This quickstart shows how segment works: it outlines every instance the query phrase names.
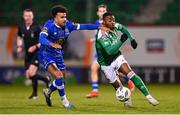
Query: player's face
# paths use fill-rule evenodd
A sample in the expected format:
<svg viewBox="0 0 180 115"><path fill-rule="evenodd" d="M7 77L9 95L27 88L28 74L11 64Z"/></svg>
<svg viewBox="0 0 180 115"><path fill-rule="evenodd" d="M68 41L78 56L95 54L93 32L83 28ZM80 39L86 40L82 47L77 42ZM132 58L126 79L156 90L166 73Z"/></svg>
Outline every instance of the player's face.
<svg viewBox="0 0 180 115"><path fill-rule="evenodd" d="M103 21L103 23L104 25L112 30L113 30L115 24L115 20L114 16L109 16L105 17L105 19Z"/></svg>
<svg viewBox="0 0 180 115"><path fill-rule="evenodd" d="M107 9L103 7L99 7L101 8L98 8L97 14L100 20L101 18L102 20L103 14L107 12Z"/></svg>
<svg viewBox="0 0 180 115"><path fill-rule="evenodd" d="M23 18L25 22L25 23L29 24L33 22L33 18L34 18L33 12L29 11L24 11L23 14Z"/></svg>
<svg viewBox="0 0 180 115"><path fill-rule="evenodd" d="M55 18L56 23L60 26L65 26L67 18L66 17L66 13L57 13L57 14Z"/></svg>

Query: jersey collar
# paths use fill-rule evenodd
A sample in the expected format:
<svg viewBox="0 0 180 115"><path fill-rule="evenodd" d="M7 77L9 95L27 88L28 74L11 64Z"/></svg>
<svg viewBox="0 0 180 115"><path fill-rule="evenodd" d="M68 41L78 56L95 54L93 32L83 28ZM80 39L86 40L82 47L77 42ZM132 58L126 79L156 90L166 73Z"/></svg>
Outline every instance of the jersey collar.
<svg viewBox="0 0 180 115"><path fill-rule="evenodd" d="M55 26L59 28L62 28L60 26L55 23L55 20L54 22Z"/></svg>

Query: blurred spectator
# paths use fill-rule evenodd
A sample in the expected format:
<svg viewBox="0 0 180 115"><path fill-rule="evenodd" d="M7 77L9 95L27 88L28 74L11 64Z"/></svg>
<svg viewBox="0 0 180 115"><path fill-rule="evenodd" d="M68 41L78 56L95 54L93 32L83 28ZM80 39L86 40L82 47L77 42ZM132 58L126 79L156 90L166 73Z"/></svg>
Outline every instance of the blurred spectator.
<svg viewBox="0 0 180 115"><path fill-rule="evenodd" d="M19 25L17 35L17 51L18 53L22 52L23 48L23 44L24 44L25 56L25 62L26 78L31 79L32 81L33 92L32 93L29 98L30 99L37 99L38 95L37 96L38 80L41 80L45 82L47 86L50 81L50 78L48 77L44 77L38 74L37 75L38 66L39 68L39 63L37 57L37 52L40 45L39 42L39 34L41 30L41 27L37 22L33 21L34 17L33 11L30 9L25 9L23 12L23 17L24 21L23 23Z"/></svg>

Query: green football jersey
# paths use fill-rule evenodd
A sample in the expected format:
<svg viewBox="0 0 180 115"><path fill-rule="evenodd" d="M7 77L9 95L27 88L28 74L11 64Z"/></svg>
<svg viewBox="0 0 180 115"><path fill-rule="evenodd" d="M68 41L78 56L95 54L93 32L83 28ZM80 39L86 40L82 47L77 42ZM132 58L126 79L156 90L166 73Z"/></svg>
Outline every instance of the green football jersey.
<svg viewBox="0 0 180 115"><path fill-rule="evenodd" d="M98 30L96 36L96 40L95 45L98 57L98 63L101 65L106 65L104 66L110 65L112 61L116 59L121 53L119 50L119 49L122 45L123 43L121 42L119 37L118 36L118 31L122 31L120 32L125 33L128 35L128 39L132 40L133 38L126 28L122 25L118 23L116 23L113 30L113 33L111 32L108 33L101 30Z"/></svg>

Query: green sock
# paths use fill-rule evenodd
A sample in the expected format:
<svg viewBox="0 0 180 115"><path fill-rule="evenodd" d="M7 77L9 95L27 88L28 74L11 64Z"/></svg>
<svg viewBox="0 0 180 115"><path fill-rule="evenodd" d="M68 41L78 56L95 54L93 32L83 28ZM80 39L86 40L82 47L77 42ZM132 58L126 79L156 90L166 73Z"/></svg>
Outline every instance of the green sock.
<svg viewBox="0 0 180 115"><path fill-rule="evenodd" d="M135 85L145 96L149 95L149 92L147 88L140 77L138 75L134 75L131 79Z"/></svg>

